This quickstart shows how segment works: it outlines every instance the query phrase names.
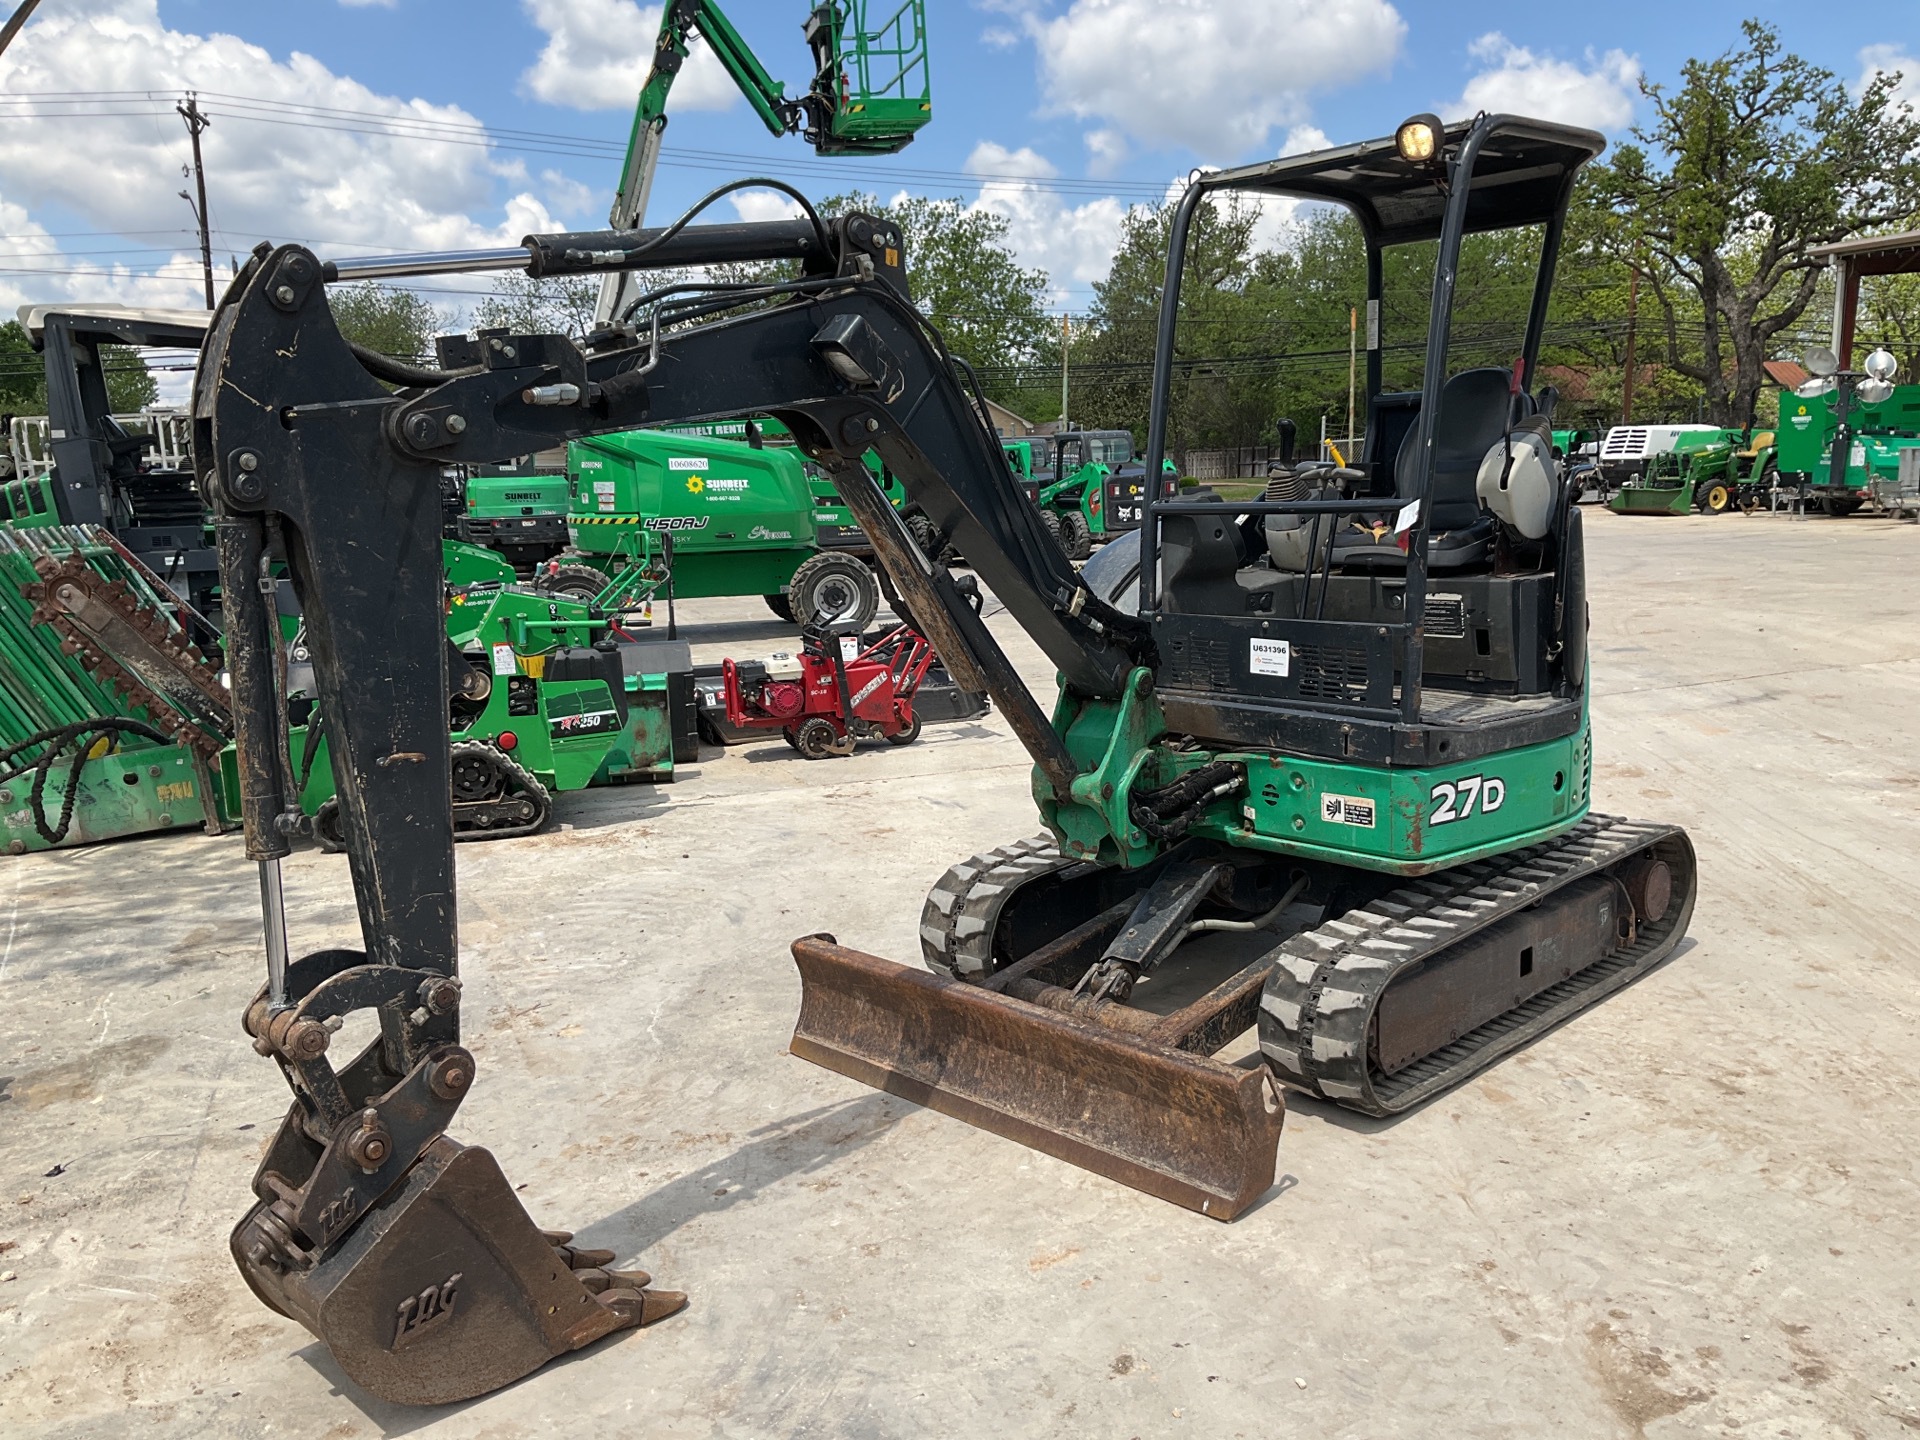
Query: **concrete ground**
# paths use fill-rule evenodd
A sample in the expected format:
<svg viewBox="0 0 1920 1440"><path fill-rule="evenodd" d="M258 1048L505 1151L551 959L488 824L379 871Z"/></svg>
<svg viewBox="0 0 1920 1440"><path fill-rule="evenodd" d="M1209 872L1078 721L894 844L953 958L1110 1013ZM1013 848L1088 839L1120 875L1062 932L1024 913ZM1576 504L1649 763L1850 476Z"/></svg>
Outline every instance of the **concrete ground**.
<svg viewBox="0 0 1920 1440"><path fill-rule="evenodd" d="M1676 821L1690 828L1704 874L1690 941L1665 968L1463 1087L1387 1125L1294 1100L1271 1198L1231 1227L1180 1210L786 1056L799 991L785 943L812 930L910 961L923 891L953 858L1035 830L1024 757L999 720L931 729L916 747L809 764L777 742L715 753L672 786L566 798L560 833L460 851L468 1030L481 1075L455 1134L493 1148L540 1223L571 1226L694 1296L683 1316L604 1343L485 1400L433 1412L392 1408L352 1389L306 1332L255 1303L224 1254L260 1147L287 1104L282 1081L238 1033L261 969L254 877L237 840L182 834L0 862L0 1430L11 1436L1029 1436L1892 1436L1920 1431L1920 1054L1913 887L1920 858L1920 531L1873 519L1635 518L1590 512L1598 808ZM305 851L286 865L295 950L359 942L342 861ZM751 601L685 607L701 657L764 652L785 634ZM1017 634L1015 652L1036 686L1051 676Z"/></svg>

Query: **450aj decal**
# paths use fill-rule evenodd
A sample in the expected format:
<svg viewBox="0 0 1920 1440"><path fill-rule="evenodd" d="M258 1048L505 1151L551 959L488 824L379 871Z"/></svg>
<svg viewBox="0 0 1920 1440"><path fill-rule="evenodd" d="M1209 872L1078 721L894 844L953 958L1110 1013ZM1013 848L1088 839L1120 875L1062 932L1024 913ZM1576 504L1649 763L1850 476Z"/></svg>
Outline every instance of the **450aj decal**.
<svg viewBox="0 0 1920 1440"><path fill-rule="evenodd" d="M1472 775L1455 782L1444 782L1433 786L1430 797L1435 807L1427 822L1431 825L1440 825L1468 818L1478 805L1480 815L1491 814L1503 805L1506 793L1506 783L1497 777Z"/></svg>

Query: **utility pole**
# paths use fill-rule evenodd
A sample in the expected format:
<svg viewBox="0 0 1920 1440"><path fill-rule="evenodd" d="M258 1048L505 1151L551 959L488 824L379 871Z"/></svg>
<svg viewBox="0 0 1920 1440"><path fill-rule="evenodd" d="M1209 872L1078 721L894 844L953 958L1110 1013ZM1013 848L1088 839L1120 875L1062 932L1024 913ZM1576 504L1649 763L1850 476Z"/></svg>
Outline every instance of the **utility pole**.
<svg viewBox="0 0 1920 1440"><path fill-rule="evenodd" d="M1070 315L1062 313L1062 353L1060 431L1065 434L1069 425L1068 413L1069 409L1069 382L1068 359L1070 340Z"/></svg>
<svg viewBox="0 0 1920 1440"><path fill-rule="evenodd" d="M12 15L0 30L0 54L5 51L34 12L40 0L22 0Z"/></svg>
<svg viewBox="0 0 1920 1440"><path fill-rule="evenodd" d="M206 306L210 311L215 308L216 302L211 258L207 200L200 138L201 134L210 124L210 120L198 109L196 96L190 92L184 100L175 107L187 125L193 153L192 170L198 197L195 209L203 267L203 276Z"/></svg>
<svg viewBox="0 0 1920 1440"><path fill-rule="evenodd" d="M1621 424L1631 424L1636 365L1636 339L1637 299L1640 279L1636 253L1630 269L1630 288L1628 301L1625 349L1625 372L1623 378Z"/></svg>

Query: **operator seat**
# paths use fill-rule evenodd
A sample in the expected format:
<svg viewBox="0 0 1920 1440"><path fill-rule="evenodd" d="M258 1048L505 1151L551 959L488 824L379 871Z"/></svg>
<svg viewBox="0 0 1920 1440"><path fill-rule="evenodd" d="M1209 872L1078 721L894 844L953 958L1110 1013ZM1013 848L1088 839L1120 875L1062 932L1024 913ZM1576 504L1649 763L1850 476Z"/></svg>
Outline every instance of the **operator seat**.
<svg viewBox="0 0 1920 1440"><path fill-rule="evenodd" d="M1428 564L1430 570L1458 569L1484 561L1490 549L1497 522L1481 510L1476 491L1477 474L1485 453L1505 435L1513 409L1512 374L1504 368L1486 367L1461 371L1447 380L1440 394L1434 432L1432 489L1430 498ZM1367 527L1356 520L1343 527L1333 545L1332 564L1335 569L1390 570L1404 569L1407 558L1391 528L1395 517L1390 515L1384 528ZM1418 488L1418 452L1410 432L1399 451L1395 467L1395 493L1402 503L1413 498ZM1523 395L1519 398L1523 414L1531 412L1531 402Z"/></svg>

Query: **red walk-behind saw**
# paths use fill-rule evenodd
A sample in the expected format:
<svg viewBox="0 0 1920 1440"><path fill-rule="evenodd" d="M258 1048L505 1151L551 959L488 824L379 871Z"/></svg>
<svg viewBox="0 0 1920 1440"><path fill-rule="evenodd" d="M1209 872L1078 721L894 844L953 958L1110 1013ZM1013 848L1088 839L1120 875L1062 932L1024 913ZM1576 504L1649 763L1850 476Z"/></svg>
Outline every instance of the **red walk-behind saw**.
<svg viewBox="0 0 1920 1440"><path fill-rule="evenodd" d="M858 739L876 738L901 747L917 740L922 726L913 706L914 696L935 658L930 642L909 625L900 625L867 646L859 636L813 626L804 629L800 654L780 652L758 660L723 661L723 692L728 724L737 729L779 731L795 750L810 760L852 754Z"/></svg>

